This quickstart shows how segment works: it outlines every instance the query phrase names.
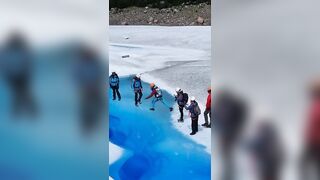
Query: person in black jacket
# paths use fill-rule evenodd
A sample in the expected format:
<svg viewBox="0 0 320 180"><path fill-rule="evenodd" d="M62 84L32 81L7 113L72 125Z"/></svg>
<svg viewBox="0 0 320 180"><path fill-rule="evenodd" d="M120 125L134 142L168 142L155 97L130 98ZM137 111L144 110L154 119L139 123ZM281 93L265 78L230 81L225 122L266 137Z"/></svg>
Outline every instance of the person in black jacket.
<svg viewBox="0 0 320 180"><path fill-rule="evenodd" d="M195 97L191 97L190 100L190 104L188 107L186 104L185 109L189 111L191 119L191 123L192 131L190 134L191 135L195 135L198 131L198 120L199 116L201 113L201 111L198 104L195 99Z"/></svg>
<svg viewBox="0 0 320 180"><path fill-rule="evenodd" d="M143 89L141 80L141 76L142 75L138 74L133 78L132 88L134 89L135 97L135 105L138 106L138 104L141 104L141 100L143 93L142 94Z"/></svg>
<svg viewBox="0 0 320 180"><path fill-rule="evenodd" d="M121 95L119 91L119 87L120 81L118 76L116 72L112 72L112 73L109 78L109 83L111 90L112 88L113 94L113 100L117 99L116 98L117 95L118 97L119 102L121 99Z"/></svg>
<svg viewBox="0 0 320 180"><path fill-rule="evenodd" d="M229 180L236 179L233 177L234 173L234 158L232 157L234 154L233 150L236 143L241 133L246 120L247 110L246 104L243 99L231 92L225 89L217 91L215 100L213 104L213 127L217 135L218 141L219 146L221 150L221 155L223 164L223 168L224 172L223 171L221 180Z"/></svg>
<svg viewBox="0 0 320 180"><path fill-rule="evenodd" d="M179 117L178 122L184 122L183 115L184 117L183 109L184 111L184 108L188 101L188 94L183 92L184 91L180 88L176 88L176 92L177 94L175 95L175 99L177 102L180 114L180 119Z"/></svg>

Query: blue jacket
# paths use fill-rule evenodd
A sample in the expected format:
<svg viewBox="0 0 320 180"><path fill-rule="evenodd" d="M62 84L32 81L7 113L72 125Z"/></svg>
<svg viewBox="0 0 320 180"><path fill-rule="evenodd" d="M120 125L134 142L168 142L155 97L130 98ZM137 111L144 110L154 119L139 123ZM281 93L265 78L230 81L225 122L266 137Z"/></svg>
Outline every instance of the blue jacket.
<svg viewBox="0 0 320 180"><path fill-rule="evenodd" d="M109 83L111 87L118 87L119 85L119 77L116 75L111 75L109 78Z"/></svg>
<svg viewBox="0 0 320 180"><path fill-rule="evenodd" d="M141 90L143 88L142 85L141 79L137 78L134 78L132 85L132 87L134 90L135 91Z"/></svg>

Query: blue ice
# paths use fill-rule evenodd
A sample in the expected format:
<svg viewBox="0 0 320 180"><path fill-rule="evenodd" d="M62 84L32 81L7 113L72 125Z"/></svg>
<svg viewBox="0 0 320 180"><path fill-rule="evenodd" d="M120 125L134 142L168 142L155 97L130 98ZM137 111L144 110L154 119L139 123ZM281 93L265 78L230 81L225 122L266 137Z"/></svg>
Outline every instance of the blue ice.
<svg viewBox="0 0 320 180"><path fill-rule="evenodd" d="M111 142L125 149L125 155L117 161L109 166L109 170L110 176L117 180L119 179L124 180L168 180L172 179L191 180L210 180L211 160L210 154L205 151L205 147L193 141L182 134L178 130L174 128L171 122L171 112L160 102L156 104L156 111L150 111L151 103L151 99L145 101L144 98L150 93L149 84L143 83L144 88L142 105L135 107L134 102L134 95L133 90L129 87L132 81L130 77L121 78L120 90L122 97L121 101L109 99L109 137ZM168 92L163 91L165 101L170 105L175 106L173 97ZM108 97L112 97L111 90ZM189 124L189 121L184 122Z"/></svg>

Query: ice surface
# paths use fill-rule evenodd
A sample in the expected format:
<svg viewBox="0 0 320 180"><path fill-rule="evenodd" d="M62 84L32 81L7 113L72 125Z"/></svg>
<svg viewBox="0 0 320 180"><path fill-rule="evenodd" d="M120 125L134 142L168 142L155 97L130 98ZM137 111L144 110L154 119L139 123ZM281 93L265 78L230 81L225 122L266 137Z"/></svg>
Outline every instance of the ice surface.
<svg viewBox="0 0 320 180"><path fill-rule="evenodd" d="M110 26L110 47L109 72L115 71L121 76L131 75L133 74L142 73L142 80L149 82L155 82L165 89L172 95L176 87L180 87L191 96L195 96L203 111L206 100L207 90L211 83L210 73L211 73L210 63L211 57L211 27L177 27L123 26ZM184 123L177 123L178 116L178 111L174 110L171 117L173 125L182 133L187 137L205 146L208 153L211 153L211 130L200 127L199 133L195 136L189 136L190 130L190 118L186 116ZM204 123L203 115L200 115L199 124ZM120 58L124 55L130 55L130 58Z"/></svg>
<svg viewBox="0 0 320 180"><path fill-rule="evenodd" d="M156 110L150 112L151 100L143 100L141 105L137 108L134 104L134 93L130 86L132 82L132 77L126 77L120 79L120 90L122 97L121 101L109 99L109 138L111 142L127 150L131 151L131 154L123 157L121 162L116 161L115 163L110 165L109 172L111 177L115 179L122 179L126 180L133 179L170 179L173 177L178 177L181 179L210 179L211 166L210 154L206 151L206 147L192 140L181 133L173 126L172 122L171 113L167 107L160 103L156 104ZM174 97L163 89L163 96L165 101L170 105L174 105ZM143 82L144 90L144 98L151 92L147 84ZM111 90L108 95L111 96Z"/></svg>

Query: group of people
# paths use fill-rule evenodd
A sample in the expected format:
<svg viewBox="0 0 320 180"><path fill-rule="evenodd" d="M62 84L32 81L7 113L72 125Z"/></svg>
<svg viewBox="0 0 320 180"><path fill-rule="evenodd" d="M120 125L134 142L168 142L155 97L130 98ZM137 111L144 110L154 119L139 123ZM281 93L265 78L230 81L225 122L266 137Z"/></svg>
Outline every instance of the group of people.
<svg viewBox="0 0 320 180"><path fill-rule="evenodd" d="M190 104L188 104L188 98L189 100L188 94L184 92L181 88L176 88L175 100L177 103L179 109L180 115L178 122L184 122L184 108L188 111L191 118L191 127L192 131L189 135L195 135L198 131L198 123L199 115L201 114L201 110L195 97L193 95L190 99ZM153 97L151 104L150 110L155 112L155 106L157 102L161 102L164 106L168 108L170 112L173 111L173 107L169 106L164 100L163 96L162 91L155 83L150 83L150 87L151 93L144 99L149 99ZM133 81L131 87L133 89L135 100L135 106L139 106L142 102L141 101L143 94L143 88L141 78L141 74L138 74L133 77ZM119 89L120 85L120 81L119 77L116 72L112 72L112 73L109 77L109 84L112 91L113 100L117 100L117 96L119 101L121 100L121 95ZM201 125L208 128L212 127L211 126L211 87L208 88L208 93L206 105L206 108L204 112L205 123ZM208 121L210 116L210 122Z"/></svg>

